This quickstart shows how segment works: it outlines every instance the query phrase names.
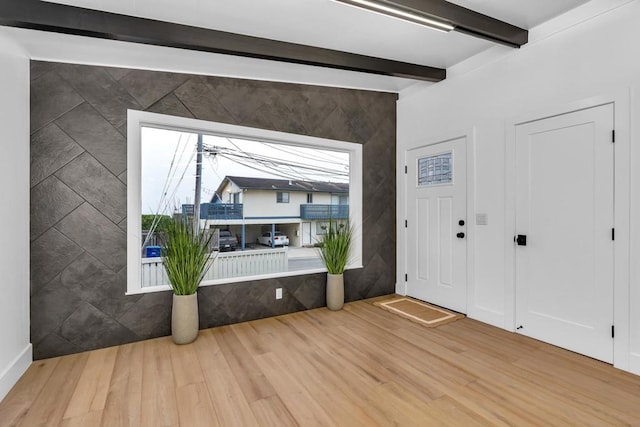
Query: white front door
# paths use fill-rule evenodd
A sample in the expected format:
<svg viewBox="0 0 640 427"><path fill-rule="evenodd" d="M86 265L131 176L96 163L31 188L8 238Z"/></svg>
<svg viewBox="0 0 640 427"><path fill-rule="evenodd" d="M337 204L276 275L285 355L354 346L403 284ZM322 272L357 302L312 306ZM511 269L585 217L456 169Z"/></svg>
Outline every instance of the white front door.
<svg viewBox="0 0 640 427"><path fill-rule="evenodd" d="M311 223L309 222L303 222L302 225L301 230L302 228L301 234L302 234L301 238L302 246L308 246L312 244L311 231Z"/></svg>
<svg viewBox="0 0 640 427"><path fill-rule="evenodd" d="M465 313L467 308L466 261L467 216L466 209L466 138L459 138L412 150L407 151L407 291L409 296L460 312Z"/></svg>
<svg viewBox="0 0 640 427"><path fill-rule="evenodd" d="M516 126L516 234L520 236L516 248L516 328L519 333L607 362L613 361L613 261L614 145L612 141L613 117L613 105L609 104L523 124Z"/></svg>

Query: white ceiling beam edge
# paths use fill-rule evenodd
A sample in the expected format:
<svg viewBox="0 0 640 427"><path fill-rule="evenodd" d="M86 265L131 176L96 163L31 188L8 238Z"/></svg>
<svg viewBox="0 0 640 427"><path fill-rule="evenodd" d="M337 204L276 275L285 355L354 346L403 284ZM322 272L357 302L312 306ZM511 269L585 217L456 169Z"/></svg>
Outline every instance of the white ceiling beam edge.
<svg viewBox="0 0 640 427"><path fill-rule="evenodd" d="M412 84L414 80L349 71L218 54L173 48L71 35L8 27L0 27L0 34L4 35L22 47L31 59L37 60L162 71L279 82L397 93Z"/></svg>

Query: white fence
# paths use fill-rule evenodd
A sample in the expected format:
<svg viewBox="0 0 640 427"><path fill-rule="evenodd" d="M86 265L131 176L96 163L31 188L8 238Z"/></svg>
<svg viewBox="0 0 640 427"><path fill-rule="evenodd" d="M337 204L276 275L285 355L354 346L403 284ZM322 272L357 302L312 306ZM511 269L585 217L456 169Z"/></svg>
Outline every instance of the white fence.
<svg viewBox="0 0 640 427"><path fill-rule="evenodd" d="M204 280L213 280L284 272L288 271L288 248L282 248L240 251L219 253L206 274ZM161 258L142 258L142 287L170 285Z"/></svg>

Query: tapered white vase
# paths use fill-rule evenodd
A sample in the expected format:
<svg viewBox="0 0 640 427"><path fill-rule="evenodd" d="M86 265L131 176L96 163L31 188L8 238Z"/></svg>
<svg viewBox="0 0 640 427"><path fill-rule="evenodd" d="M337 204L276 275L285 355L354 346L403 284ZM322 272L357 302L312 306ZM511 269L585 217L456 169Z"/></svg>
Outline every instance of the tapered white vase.
<svg viewBox="0 0 640 427"><path fill-rule="evenodd" d="M197 292L191 295L173 295L172 316L171 328L173 341L177 344L187 344L193 342L197 338L199 330L199 322L198 309Z"/></svg>
<svg viewBox="0 0 640 427"><path fill-rule="evenodd" d="M331 310L336 311L342 309L344 302L344 274L333 274L327 273L326 297L327 307Z"/></svg>

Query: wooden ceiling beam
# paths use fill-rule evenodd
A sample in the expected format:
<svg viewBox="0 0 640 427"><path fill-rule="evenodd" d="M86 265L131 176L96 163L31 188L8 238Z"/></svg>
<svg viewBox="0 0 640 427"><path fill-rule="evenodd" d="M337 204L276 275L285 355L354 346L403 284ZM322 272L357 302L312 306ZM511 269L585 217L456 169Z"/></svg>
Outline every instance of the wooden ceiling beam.
<svg viewBox="0 0 640 427"><path fill-rule="evenodd" d="M323 67L434 82L440 81L446 78L446 70L439 68L390 60L345 52L202 28L53 3L35 0L0 0L0 25L138 43L230 55Z"/></svg>
<svg viewBox="0 0 640 427"><path fill-rule="evenodd" d="M444 0L391 0L394 2L410 8L415 9L427 14L442 18L450 22L454 26L456 31L471 35L512 47L518 48L528 42L528 32L527 30L449 2Z"/></svg>

